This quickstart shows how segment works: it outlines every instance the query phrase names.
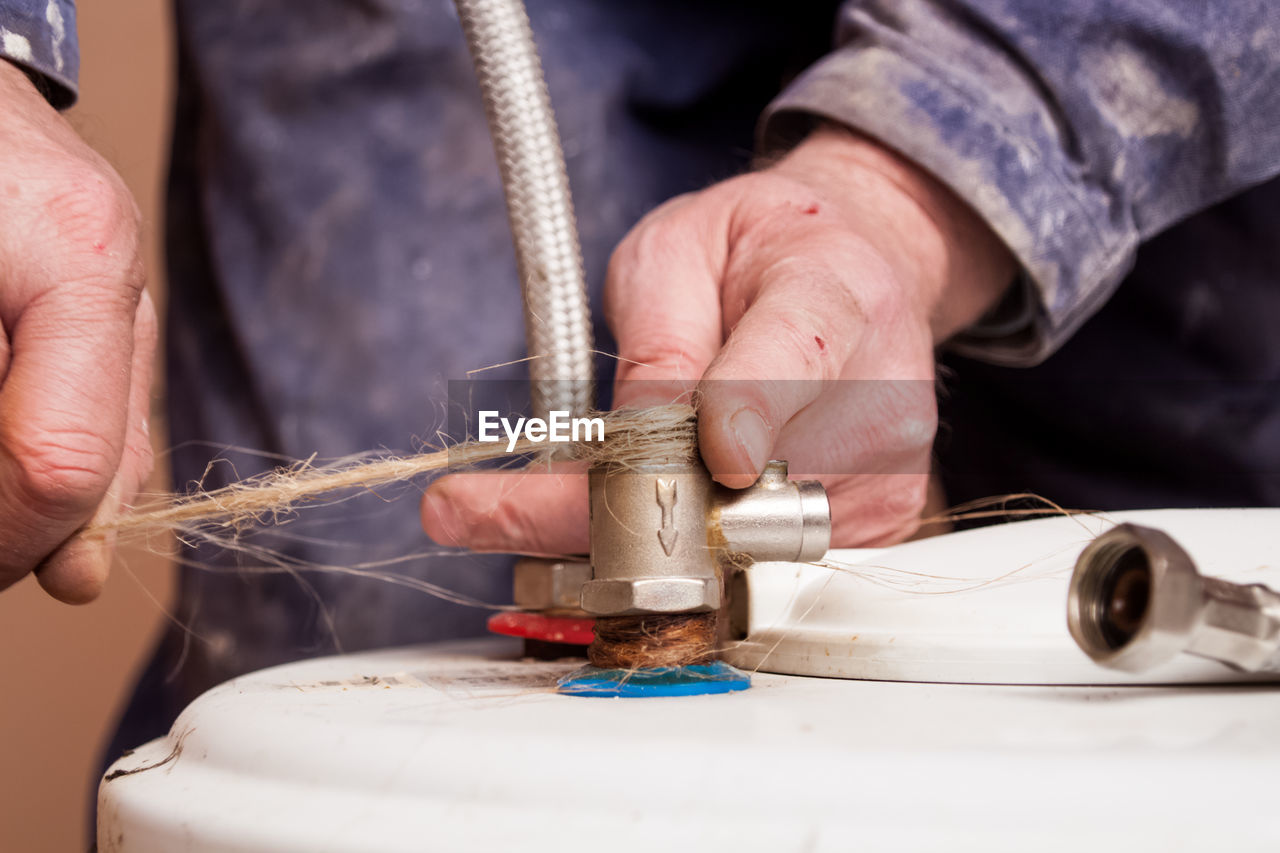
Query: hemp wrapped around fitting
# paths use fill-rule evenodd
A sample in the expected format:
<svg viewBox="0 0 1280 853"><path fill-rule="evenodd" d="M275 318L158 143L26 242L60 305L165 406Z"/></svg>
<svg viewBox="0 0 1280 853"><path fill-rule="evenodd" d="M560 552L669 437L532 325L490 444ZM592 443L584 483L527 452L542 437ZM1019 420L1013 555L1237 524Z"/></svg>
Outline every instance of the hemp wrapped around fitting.
<svg viewBox="0 0 1280 853"><path fill-rule="evenodd" d="M713 659L717 630L717 614L713 612L599 616L595 621L595 638L588 650L589 661L599 668L629 670L683 666L709 662ZM616 425L606 429L605 441L579 447L577 456L588 461L591 467L635 469L650 465L695 463L699 460L696 412L691 406L672 405L631 411Z"/></svg>
<svg viewBox="0 0 1280 853"><path fill-rule="evenodd" d="M595 638L588 650L588 659L595 666L606 669L634 670L647 668L670 667L707 663L713 660L716 637L716 612L700 613L654 614L597 618L595 624Z"/></svg>
<svg viewBox="0 0 1280 853"><path fill-rule="evenodd" d="M591 467L632 468L646 465L676 463L692 463L698 459L696 411L691 405L672 404L649 408L621 408L608 414L603 442L579 442L574 448L574 457L584 461Z"/></svg>
<svg viewBox="0 0 1280 853"><path fill-rule="evenodd" d="M313 466L309 461L287 466L213 490L166 495L123 513L109 521L88 526L80 533L83 538L102 540L115 536L125 540L170 532L198 535L202 532L223 537L288 520L296 509L314 501L410 481L418 476L544 450L546 445L523 439L509 452L505 445L472 441L406 457L394 456L364 457L327 466ZM578 441L573 455L591 465L635 465L654 460L682 460L696 457L696 414L690 405L674 404L642 409L622 409L596 414L605 421L605 441Z"/></svg>

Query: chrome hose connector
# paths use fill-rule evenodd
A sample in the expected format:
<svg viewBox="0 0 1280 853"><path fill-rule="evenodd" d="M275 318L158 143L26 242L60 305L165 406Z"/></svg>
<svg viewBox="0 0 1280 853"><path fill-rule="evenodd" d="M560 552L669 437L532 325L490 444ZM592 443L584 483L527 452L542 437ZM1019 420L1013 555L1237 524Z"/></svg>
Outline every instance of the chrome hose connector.
<svg viewBox="0 0 1280 853"><path fill-rule="evenodd" d="M1202 576L1185 550L1166 533L1150 528L1124 523L1099 536L1079 556L1068 591L1068 626L1078 646L1099 665L1135 673L1146 671L1184 652L1209 658L1243 671L1280 671L1280 593L1258 584L1244 585Z"/></svg>

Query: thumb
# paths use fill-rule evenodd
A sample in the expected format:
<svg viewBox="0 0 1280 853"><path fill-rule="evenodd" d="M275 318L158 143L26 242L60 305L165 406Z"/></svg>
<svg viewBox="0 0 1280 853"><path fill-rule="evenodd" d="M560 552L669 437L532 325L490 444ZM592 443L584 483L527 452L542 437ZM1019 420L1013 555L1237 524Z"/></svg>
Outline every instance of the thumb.
<svg viewBox="0 0 1280 853"><path fill-rule="evenodd" d="M426 492L421 505L422 522L427 535L441 545L486 552L515 552L533 555L552 556L586 553L589 549L587 479L581 465L556 463L551 470L490 471L448 475L433 482Z"/></svg>
<svg viewBox="0 0 1280 853"><path fill-rule="evenodd" d="M144 290L136 310L133 330L134 342L129 392L126 439L119 465L105 496L90 519L88 527L113 521L124 506L128 506L142 489L152 469L153 459L148 423L151 398L151 370L157 334L157 319L149 294ZM35 570L39 583L52 597L67 603L77 604L93 600L103 588L115 548L116 534L110 531L91 539L80 531L64 542Z"/></svg>
<svg viewBox="0 0 1280 853"><path fill-rule="evenodd" d="M128 404L134 354L134 321L142 278L140 264L130 264L123 283L101 274L83 281L50 286L23 306L10 332L11 359L0 390L0 528L6 543L0 558L0 590L24 576L94 516L104 499L117 500L127 496L120 490L108 495L126 446ZM71 600L91 599L106 570L105 550L77 549L60 554L50 579L67 578L52 585Z"/></svg>

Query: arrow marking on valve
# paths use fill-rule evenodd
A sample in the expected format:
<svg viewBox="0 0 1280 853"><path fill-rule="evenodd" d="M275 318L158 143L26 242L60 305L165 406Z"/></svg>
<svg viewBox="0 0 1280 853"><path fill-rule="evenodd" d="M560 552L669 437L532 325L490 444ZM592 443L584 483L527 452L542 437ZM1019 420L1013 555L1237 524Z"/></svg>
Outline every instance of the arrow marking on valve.
<svg viewBox="0 0 1280 853"><path fill-rule="evenodd" d="M667 479L657 478L656 483L656 493L657 501L661 509L661 528L658 533L659 540L667 556L672 555L678 536L674 521L674 507L677 500L677 481L673 479Z"/></svg>

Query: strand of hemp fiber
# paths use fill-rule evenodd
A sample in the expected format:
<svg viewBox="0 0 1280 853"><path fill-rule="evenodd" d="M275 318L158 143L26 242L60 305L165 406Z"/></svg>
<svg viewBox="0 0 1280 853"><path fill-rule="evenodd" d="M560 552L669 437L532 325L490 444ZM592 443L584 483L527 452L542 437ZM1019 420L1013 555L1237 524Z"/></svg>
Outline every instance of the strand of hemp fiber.
<svg viewBox="0 0 1280 853"><path fill-rule="evenodd" d="M314 466L306 462L284 467L213 490L165 495L103 523L89 526L80 535L99 540L117 533L122 539L139 538L158 533L181 532L198 535L202 531L232 538L243 531L287 521L294 510L310 502L409 481L422 475L535 452L546 446L523 438L509 453L505 444L471 441L410 456L363 457L333 465ZM620 409L596 414L603 420L608 443L581 441L570 444L573 454L591 464L633 466L655 458L688 457L696 440L694 409L688 405L675 404L643 409Z"/></svg>
<svg viewBox="0 0 1280 853"><path fill-rule="evenodd" d="M315 501L408 481L420 475L510 456L504 444L472 442L406 457L383 457L317 467L306 463L276 469L268 473L213 490L164 496L151 505L126 512L114 519L88 528L80 535L101 540L113 535L125 539L175 532L191 537L208 536L233 544L244 531L289 520L298 508ZM711 659L716 637L716 613L607 617L596 620L596 637L587 654L593 663L604 668L632 669L700 663ZM573 454L591 466L638 468L658 462L690 462L696 460L696 411L689 405L675 404L643 409L621 409L598 414L605 424L605 442L581 441L572 444ZM533 453L544 446L524 439L515 446L514 453Z"/></svg>

